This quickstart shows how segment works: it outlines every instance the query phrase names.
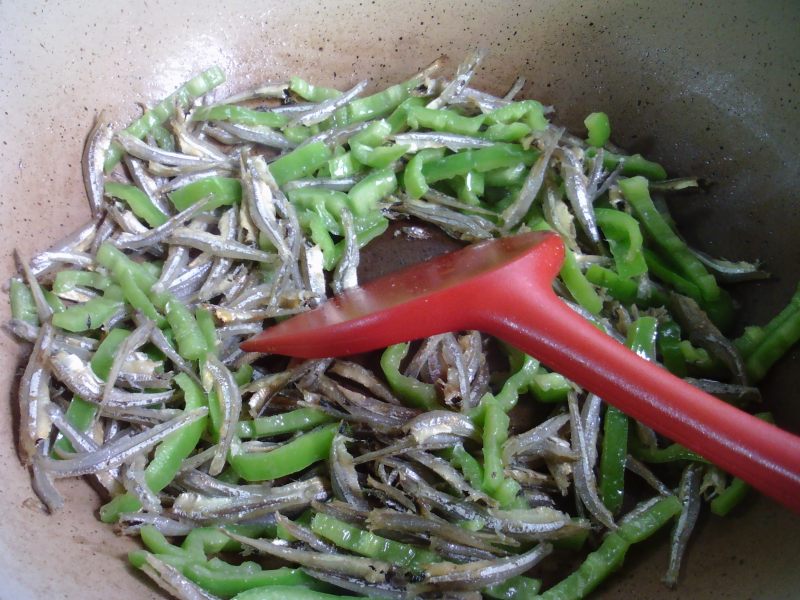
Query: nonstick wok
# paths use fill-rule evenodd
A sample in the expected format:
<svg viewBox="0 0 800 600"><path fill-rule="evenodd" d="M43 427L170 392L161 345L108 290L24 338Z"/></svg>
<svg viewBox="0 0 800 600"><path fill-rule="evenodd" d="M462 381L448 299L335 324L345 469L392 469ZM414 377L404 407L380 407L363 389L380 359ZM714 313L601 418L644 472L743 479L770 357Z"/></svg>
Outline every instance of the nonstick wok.
<svg viewBox="0 0 800 600"><path fill-rule="evenodd" d="M556 119L581 134L584 115L598 109L610 114L616 144L662 162L672 174L696 174L711 183L707 193L677 197L671 206L689 242L708 252L731 259L762 260L774 278L734 289L745 323L763 323L787 302L800 276L797 134L800 129L800 3L786 1L706 3L613 1L589 4L554 0L433 2L370 0L223 2L5 2L0 4L0 243L0 271L4 280L13 272L12 249L28 256L81 225L89 215L80 173L82 143L97 110L108 108L121 124L137 113L136 101L153 102L208 65L219 64L228 73L228 91L296 74L343 88L368 75L376 87L398 80L445 53L453 66L474 46L485 46L492 51L475 84L499 94L521 74L529 81L523 94L557 107ZM0 334L0 466L4 517L0 522L0 599L17 600L45 598L158 598L163 596L128 566L124 556L136 543L117 536L94 516L101 501L89 486L79 481L58 484L68 499L63 512L45 515L30 489L28 475L18 462L13 441L13 397L25 350L8 336ZM667 540L663 535L630 551L624 569L596 593L605 598L791 598L799 588L800 520L767 499L754 497L729 518L704 517L688 554L678 591L667 590L660 581L667 564ZM799 430L800 351L796 350L775 368L762 387L766 402L784 428ZM403 255L372 253L374 270L420 259L417 249ZM8 304L0 301L0 321L8 318Z"/></svg>

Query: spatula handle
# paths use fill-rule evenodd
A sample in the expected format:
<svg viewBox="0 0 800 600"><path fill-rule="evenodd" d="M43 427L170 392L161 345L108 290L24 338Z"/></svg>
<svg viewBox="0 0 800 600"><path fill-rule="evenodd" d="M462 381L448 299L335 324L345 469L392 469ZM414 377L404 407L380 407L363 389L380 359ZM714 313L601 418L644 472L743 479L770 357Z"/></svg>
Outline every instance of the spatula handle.
<svg viewBox="0 0 800 600"><path fill-rule="evenodd" d="M665 369L640 357L581 317L547 288L531 285L502 290L495 300L504 310L484 313L482 328L542 361L547 366L555 370L656 431L681 444L795 511L800 513L800 438L738 409L702 391L670 373Z"/></svg>

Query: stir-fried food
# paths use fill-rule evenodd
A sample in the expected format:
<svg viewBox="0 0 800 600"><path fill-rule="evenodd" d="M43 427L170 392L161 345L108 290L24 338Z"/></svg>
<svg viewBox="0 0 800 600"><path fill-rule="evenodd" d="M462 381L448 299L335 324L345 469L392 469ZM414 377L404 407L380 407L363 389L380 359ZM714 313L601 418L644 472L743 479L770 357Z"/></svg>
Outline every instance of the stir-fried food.
<svg viewBox="0 0 800 600"><path fill-rule="evenodd" d="M759 405L756 383L800 337L800 292L773 321L730 339L734 303L718 283L765 277L757 265L712 258L689 247L676 230L663 200L669 193L698 186L696 179L669 179L660 165L612 146L609 118L601 112L587 116L585 140L550 122L551 109L534 100L516 100L524 79L500 98L471 86L485 52L477 51L448 80L437 61L406 81L368 95L366 80L343 92L294 77L222 97L212 92L225 78L216 67L199 75L121 130L101 113L86 142L82 168L93 221L45 252L19 259L20 275L10 279L11 333L34 346L19 385L19 453L32 472L34 490L50 511L60 510L58 478L88 476L107 494L100 517L124 535L139 535L146 549L133 552L129 560L175 598L318 599L353 595L392 598L583 598L620 565L630 546L673 524L665 583L674 586L698 516L708 501L711 511L724 516L742 499L748 487L521 352L476 331L457 331L387 348L378 356L304 361L242 352L240 344L265 326L318 305L359 283L362 248L392 227L392 235L424 240L436 227L463 244L533 230L553 230L563 238L568 254L554 289L578 313L649 361L746 410ZM545 566L567 552L583 555L583 564L558 582Z"/></svg>

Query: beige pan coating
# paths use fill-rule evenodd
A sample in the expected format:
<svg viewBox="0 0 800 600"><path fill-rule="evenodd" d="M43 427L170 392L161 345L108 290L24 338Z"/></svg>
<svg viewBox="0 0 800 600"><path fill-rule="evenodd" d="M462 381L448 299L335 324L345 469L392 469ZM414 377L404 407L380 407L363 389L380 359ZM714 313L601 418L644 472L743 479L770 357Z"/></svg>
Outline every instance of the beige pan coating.
<svg viewBox="0 0 800 600"><path fill-rule="evenodd" d="M153 102L200 69L219 63L229 75L228 91L297 73L343 88L368 75L376 85L396 81L444 52L457 60L476 44L493 51L479 77L480 85L500 93L520 73L528 78L526 94L557 106L559 119L578 132L584 115L596 109L610 114L616 142L662 161L673 173L694 173L719 182L708 197L688 200L677 211L692 222L687 236L712 252L734 258L763 258L779 279L752 287L742 301L749 317L761 323L788 298L800 274L797 133L800 129L800 37L800 4L793 2L729 2L717 10L713 3L617 2L596 3L483 1L441 2L367 0L322 2L145 2L0 2L0 216L1 230L0 273L4 281L12 270L11 252L16 246L27 256L79 226L88 216L79 167L82 142L97 109L109 107L121 123L135 114L135 101ZM134 546L94 519L99 500L83 482L58 484L68 497L64 511L46 517L32 497L27 475L17 462L11 436L11 397L23 352L6 336L0 335L0 413L0 472L2 476L0 535L0 600L67 598L158 598L162 596L128 568L123 554ZM599 598L790 598L800 586L800 519L761 499L748 510L728 519L706 518L690 551L678 592L670 592L659 582L666 565L665 539L633 549L622 574L600 590ZM797 427L798 351L774 372L764 388L780 422ZM9 311L3 300L0 321Z"/></svg>

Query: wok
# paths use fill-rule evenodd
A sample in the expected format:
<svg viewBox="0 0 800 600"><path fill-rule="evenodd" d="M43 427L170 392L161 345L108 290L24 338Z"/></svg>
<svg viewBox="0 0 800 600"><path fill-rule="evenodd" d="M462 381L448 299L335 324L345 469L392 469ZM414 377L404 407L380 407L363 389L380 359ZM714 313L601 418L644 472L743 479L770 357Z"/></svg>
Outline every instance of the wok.
<svg viewBox="0 0 800 600"><path fill-rule="evenodd" d="M672 205L689 241L708 252L734 259L763 259L775 278L735 289L746 322L763 323L788 300L800 275L797 133L800 129L800 37L800 4L789 1L707 3L641 2L572 3L555 0L442 2L366 0L173 3L150 0L146 3L85 1L80 3L8 2L0 3L0 231L0 273L4 279L13 271L11 252L16 246L26 257L81 225L89 217L79 170L81 146L97 109L108 107L121 123L137 113L135 101L154 101L206 66L218 63L228 73L228 91L298 73L325 84L345 87L368 75L376 87L397 81L444 52L456 63L474 45L492 50L475 84L502 93L519 73L529 80L523 95L557 106L557 119L579 133L584 115L600 109L611 115L614 142L663 163L672 174L697 174L713 182L710 193L677 198ZM59 483L68 500L63 512L46 516L32 496L27 473L18 464L12 439L12 400L23 352L7 335L0 336L0 473L2 477L0 536L0 599L46 598L162 597L127 566L123 553L135 546L94 519L100 499L81 481ZM800 520L766 499L753 498L731 518L705 517L688 554L677 593L659 583L668 559L664 536L631 549L623 571L598 591L598 597L677 598L789 598L800 588L796 559L800 550ZM767 403L782 426L798 430L797 390L800 379L800 352L796 350L773 370L763 387ZM9 317L5 301L0 302L0 321Z"/></svg>

